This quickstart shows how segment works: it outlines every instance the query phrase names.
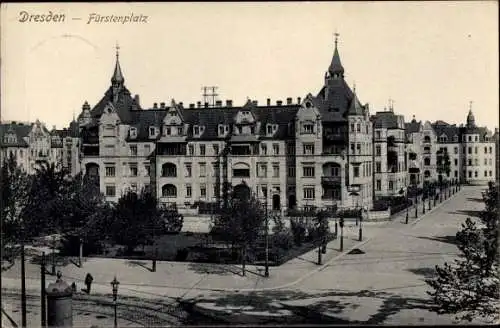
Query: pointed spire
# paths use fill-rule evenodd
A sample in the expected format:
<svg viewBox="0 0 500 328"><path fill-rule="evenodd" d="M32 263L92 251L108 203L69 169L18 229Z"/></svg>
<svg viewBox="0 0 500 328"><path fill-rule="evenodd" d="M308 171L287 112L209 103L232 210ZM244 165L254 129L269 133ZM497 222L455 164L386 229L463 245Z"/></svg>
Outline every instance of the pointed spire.
<svg viewBox="0 0 500 328"><path fill-rule="evenodd" d="M467 118L467 127L475 127L475 118L472 112L472 105L473 101L470 101L469 104L469 112Z"/></svg>
<svg viewBox="0 0 500 328"><path fill-rule="evenodd" d="M338 39L339 33L335 33L335 47L333 56L329 69L329 73L332 75L338 75L342 77L344 73L344 69L341 63L340 58L338 51Z"/></svg>
<svg viewBox="0 0 500 328"><path fill-rule="evenodd" d="M114 85L116 83L120 84L124 82L124 79L119 62L119 50L120 48L118 44L116 46L116 62L114 71L111 81Z"/></svg>
<svg viewBox="0 0 500 328"><path fill-rule="evenodd" d="M356 92L356 87L354 82L353 87L353 94L350 106L348 112L348 114L353 115L363 115L363 109L357 97Z"/></svg>

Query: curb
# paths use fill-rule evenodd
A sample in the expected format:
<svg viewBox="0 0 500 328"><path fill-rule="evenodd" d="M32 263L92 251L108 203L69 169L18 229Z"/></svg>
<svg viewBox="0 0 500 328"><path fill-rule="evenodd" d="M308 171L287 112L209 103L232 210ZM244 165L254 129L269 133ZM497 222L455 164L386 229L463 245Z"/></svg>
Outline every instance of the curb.
<svg viewBox="0 0 500 328"><path fill-rule="evenodd" d="M462 190L463 189L461 189L450 197L443 201L438 205L433 208L424 215L417 219L413 222L411 224L412 228L421 220L425 218L428 215L426 214L431 214L435 209L439 208L444 204L445 204L453 198L455 198L455 196L458 196Z"/></svg>

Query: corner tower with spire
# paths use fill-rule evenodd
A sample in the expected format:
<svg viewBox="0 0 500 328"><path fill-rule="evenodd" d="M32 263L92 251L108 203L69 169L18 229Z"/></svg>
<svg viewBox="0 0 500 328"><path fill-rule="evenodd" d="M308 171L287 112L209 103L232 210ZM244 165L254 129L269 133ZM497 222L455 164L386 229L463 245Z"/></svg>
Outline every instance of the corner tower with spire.
<svg viewBox="0 0 500 328"><path fill-rule="evenodd" d="M120 65L119 60L119 50L120 48L118 44L116 46L116 61L113 75L111 79L112 88L113 94L113 102L116 102L119 93L123 87L124 85L124 79Z"/></svg>

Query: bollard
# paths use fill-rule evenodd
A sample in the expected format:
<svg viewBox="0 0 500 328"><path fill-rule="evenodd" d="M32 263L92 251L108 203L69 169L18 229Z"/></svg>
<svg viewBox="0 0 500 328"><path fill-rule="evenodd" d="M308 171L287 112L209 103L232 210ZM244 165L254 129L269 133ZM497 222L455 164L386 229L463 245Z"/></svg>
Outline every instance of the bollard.
<svg viewBox="0 0 500 328"><path fill-rule="evenodd" d="M73 294L71 286L69 285L61 279L62 275L60 271L57 274L57 280L53 283L49 284L46 290L47 302L47 318L48 327L61 327L70 328L73 326L72 313L72 294Z"/></svg>

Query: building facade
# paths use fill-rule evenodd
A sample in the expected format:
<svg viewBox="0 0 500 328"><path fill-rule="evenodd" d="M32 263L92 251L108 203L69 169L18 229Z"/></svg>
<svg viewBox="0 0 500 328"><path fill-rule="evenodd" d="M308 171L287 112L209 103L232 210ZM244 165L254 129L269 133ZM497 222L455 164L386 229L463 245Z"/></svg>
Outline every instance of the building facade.
<svg viewBox="0 0 500 328"><path fill-rule="evenodd" d="M79 170L78 163L78 153L76 145L78 141L76 121L72 123L70 129L56 130L55 128L49 131L44 124L38 120L34 123L17 122L13 121L0 124L0 162L3 163L11 154L15 157L18 164L22 170L29 174L34 174L40 163L54 163L69 170L72 174L76 174Z"/></svg>
<svg viewBox="0 0 500 328"><path fill-rule="evenodd" d="M137 96L133 97L125 85L118 54L110 86L101 100L92 107L86 101L78 118L80 130L80 165L85 173L98 177L101 189L109 201L115 201L128 190L152 189L161 204L174 205L178 208L191 207L200 202L218 203L230 187L246 186L273 209L337 206L342 207L370 207L372 203L373 134L368 105L362 105L356 94L344 81L344 71L335 41L334 55L325 75L324 85L316 96L310 94L296 100L291 98L271 104L269 99L265 106L249 100L242 106L234 106L229 99L224 105L219 101L213 106L194 104L184 107L182 102L159 103L148 109L142 107Z"/></svg>

